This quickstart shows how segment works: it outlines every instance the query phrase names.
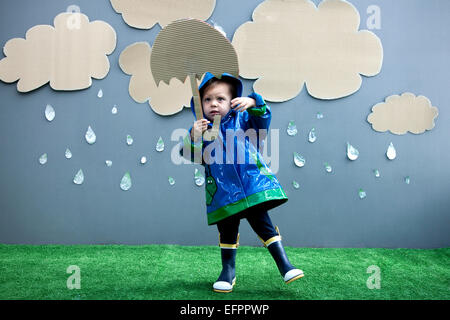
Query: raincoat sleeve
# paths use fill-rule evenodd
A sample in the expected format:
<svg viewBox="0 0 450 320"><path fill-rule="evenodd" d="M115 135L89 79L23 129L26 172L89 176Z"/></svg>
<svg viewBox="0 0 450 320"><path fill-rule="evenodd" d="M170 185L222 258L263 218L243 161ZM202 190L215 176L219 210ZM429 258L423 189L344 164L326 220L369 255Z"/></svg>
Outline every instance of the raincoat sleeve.
<svg viewBox="0 0 450 320"><path fill-rule="evenodd" d="M186 159L194 163L203 164L202 160L203 139L198 142L193 142L191 139L191 133L192 127L191 127L188 134L184 138L179 151L180 155Z"/></svg>
<svg viewBox="0 0 450 320"><path fill-rule="evenodd" d="M266 104L262 96L257 93L253 93L247 97L252 98L256 100L256 106L251 108L247 109L248 117L248 123L249 127L256 130L261 129L268 129L270 125L271 117L271 110Z"/></svg>

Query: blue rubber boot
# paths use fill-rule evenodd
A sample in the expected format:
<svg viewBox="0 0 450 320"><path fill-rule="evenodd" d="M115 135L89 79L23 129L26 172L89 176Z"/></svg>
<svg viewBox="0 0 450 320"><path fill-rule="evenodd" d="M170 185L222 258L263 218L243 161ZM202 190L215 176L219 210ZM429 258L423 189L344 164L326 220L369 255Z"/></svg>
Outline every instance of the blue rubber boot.
<svg viewBox="0 0 450 320"><path fill-rule="evenodd" d="M221 249L222 271L218 279L213 286L213 290L216 292L227 293L232 292L234 286L236 281L235 272L235 260L236 256L237 248L239 244L237 239L237 244L224 244L220 243L219 245Z"/></svg>
<svg viewBox="0 0 450 320"><path fill-rule="evenodd" d="M290 262L287 256L281 241L282 240L273 242L267 247L272 256L275 261L280 273L284 280L286 284L290 283L304 276L303 271L294 267Z"/></svg>
<svg viewBox="0 0 450 320"><path fill-rule="evenodd" d="M275 261L280 273L284 280L286 284L290 283L304 276L303 271L294 267L290 262L287 256L281 241L282 239L278 227L275 227L278 235L271 238L265 241L260 238L265 247L267 247L272 256Z"/></svg>
<svg viewBox="0 0 450 320"><path fill-rule="evenodd" d="M221 248L222 266L222 271L218 279L213 286L213 290L216 292L227 293L231 292L236 281L235 272L235 261L236 253L237 249L227 249Z"/></svg>

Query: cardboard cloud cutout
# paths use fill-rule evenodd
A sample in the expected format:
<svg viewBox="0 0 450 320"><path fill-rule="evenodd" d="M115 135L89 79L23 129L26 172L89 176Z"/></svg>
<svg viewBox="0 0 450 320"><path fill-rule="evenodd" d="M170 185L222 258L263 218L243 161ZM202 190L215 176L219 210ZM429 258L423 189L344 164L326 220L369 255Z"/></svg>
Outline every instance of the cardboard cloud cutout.
<svg viewBox="0 0 450 320"><path fill-rule="evenodd" d="M8 41L3 49L6 57L0 60L0 80L9 83L19 80L17 84L18 91L23 92L31 91L44 85L48 82L53 90L80 90L91 86L92 82L91 78L102 79L108 74L110 66L107 56L114 51L116 44L116 33L110 25L102 21L89 22L88 16L78 13L62 13L54 18L54 27L49 25L37 25L27 31L25 38L15 38Z"/></svg>
<svg viewBox="0 0 450 320"><path fill-rule="evenodd" d="M305 84L310 95L320 99L334 99L347 96L359 90L362 80L360 75L373 76L380 72L383 58L383 51L380 39L372 32L365 30L359 31L360 17L355 7L347 2L339 0L323 0L317 8L310 0L266 0L253 11L253 22L247 22L240 26L235 33L232 42L238 54L240 65L240 75L245 78L256 79L254 90L262 95L266 100L280 102L291 99L298 95Z"/></svg>
<svg viewBox="0 0 450 320"><path fill-rule="evenodd" d="M367 121L372 124L372 128L376 131L382 132L389 131L394 134L401 135L406 134L408 131L415 134L420 134L428 130L433 129L435 125L434 121L438 114L438 109L432 105L429 99L424 96L416 96L411 93L403 93L401 96L397 95L393 95L386 98L385 102L376 104L372 109L372 113L368 116Z"/></svg>
<svg viewBox="0 0 450 320"><path fill-rule="evenodd" d="M162 28L171 22L177 20L184 18L195 18L201 20L207 20L211 15L214 9L216 2L215 0L191 0L187 1L177 0L110 0L113 7L116 12L122 14L123 19L129 26L140 29L150 29L158 22Z"/></svg>
<svg viewBox="0 0 450 320"><path fill-rule="evenodd" d="M127 47L121 54L119 60L119 64L123 72L132 76L129 85L129 94L136 102L143 103L149 100L149 105L157 114L165 116L177 113L182 110L184 106L189 106L192 94L190 84L187 78L184 83L174 78L170 80L169 84L161 83L158 87L153 78L150 67L151 49L150 45L145 42L138 42Z"/></svg>

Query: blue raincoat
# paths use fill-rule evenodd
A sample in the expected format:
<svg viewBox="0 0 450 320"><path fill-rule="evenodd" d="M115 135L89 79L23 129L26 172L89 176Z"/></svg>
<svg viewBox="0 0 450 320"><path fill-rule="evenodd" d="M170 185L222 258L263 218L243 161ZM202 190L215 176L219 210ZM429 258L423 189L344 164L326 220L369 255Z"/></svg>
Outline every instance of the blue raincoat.
<svg viewBox="0 0 450 320"><path fill-rule="evenodd" d="M209 226L230 216L234 215L248 208L258 206L265 210L271 209L287 201L287 197L275 175L269 169L259 151L262 150L262 143L268 131L271 119L271 111L259 94L253 93L249 96L256 100L256 107L250 108L243 112L236 112L233 108L221 119L219 135L213 142L201 141L197 143L192 142L189 134L184 140L183 146L180 150L180 154L191 161L201 163L205 168L205 190L207 210L207 221ZM242 82L238 79L229 74L224 73L221 77L229 77L236 85L238 98L242 95ZM207 81L215 76L207 72L199 88L200 90ZM191 103L191 109L195 116L194 102L192 98Z"/></svg>

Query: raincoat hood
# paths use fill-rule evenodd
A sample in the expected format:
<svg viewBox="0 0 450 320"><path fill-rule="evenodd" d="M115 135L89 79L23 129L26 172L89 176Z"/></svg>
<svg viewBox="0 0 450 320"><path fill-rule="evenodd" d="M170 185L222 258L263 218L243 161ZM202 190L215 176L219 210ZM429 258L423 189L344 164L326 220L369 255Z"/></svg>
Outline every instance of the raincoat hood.
<svg viewBox="0 0 450 320"><path fill-rule="evenodd" d="M242 96L243 88L243 86L241 80L228 73L224 73L217 79L223 79L225 78L231 82L234 83L236 90L237 97L238 97ZM207 82L213 78L217 78L211 73L207 72L204 77L198 89L201 90ZM190 104L191 110L195 118L196 118L194 102L193 97L191 98L191 102Z"/></svg>

